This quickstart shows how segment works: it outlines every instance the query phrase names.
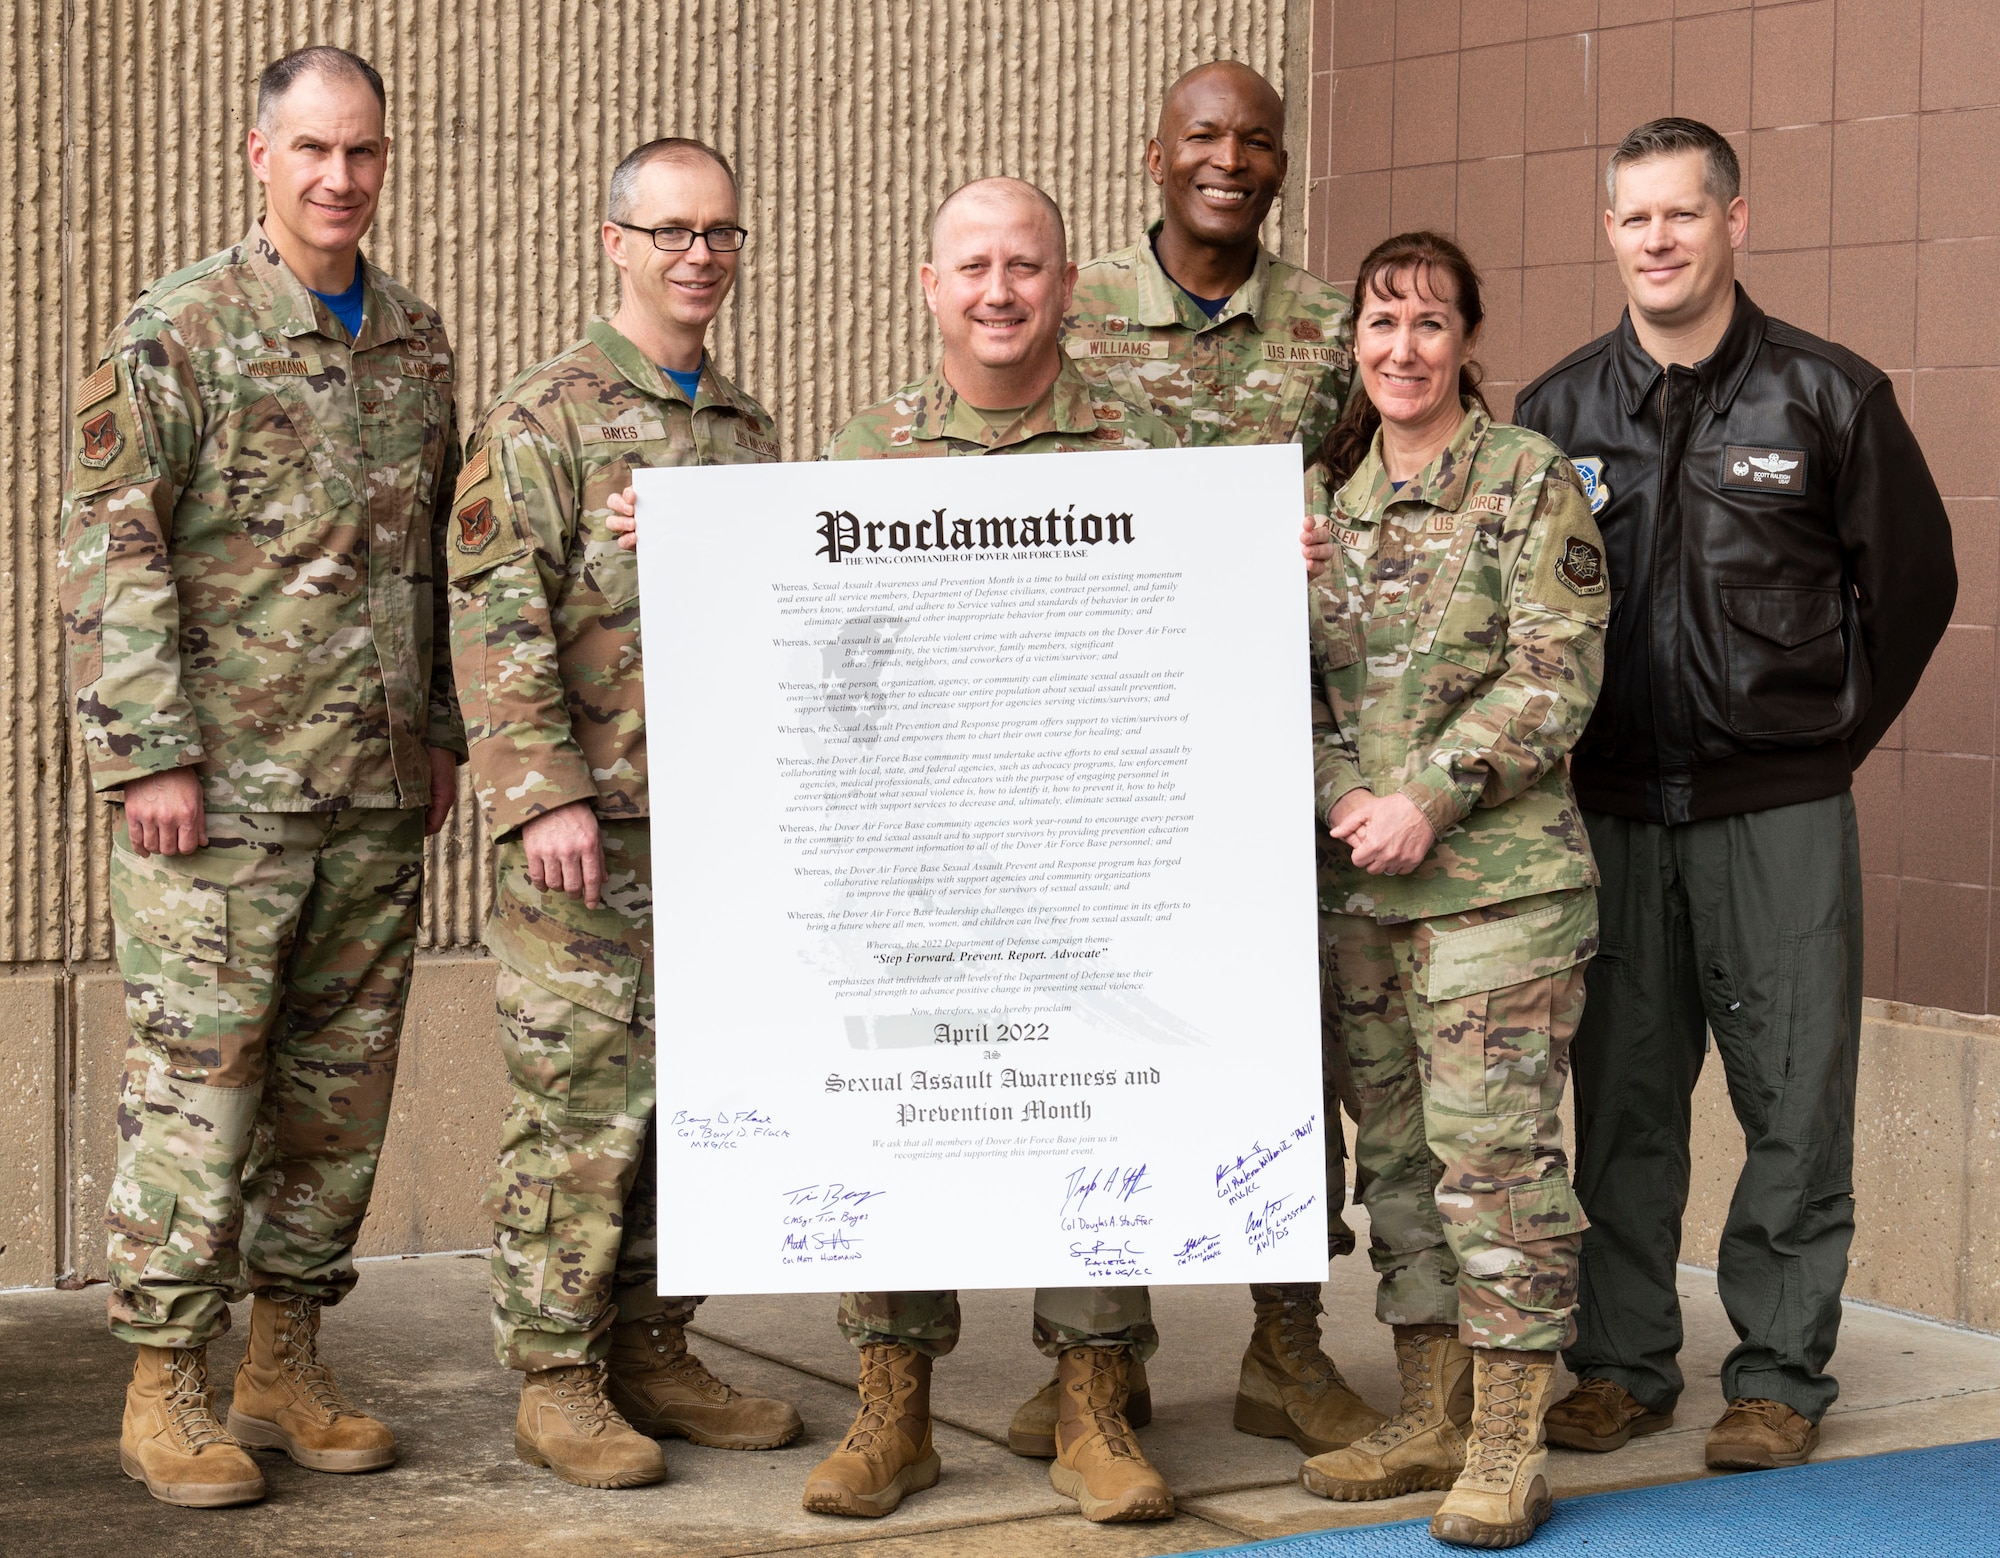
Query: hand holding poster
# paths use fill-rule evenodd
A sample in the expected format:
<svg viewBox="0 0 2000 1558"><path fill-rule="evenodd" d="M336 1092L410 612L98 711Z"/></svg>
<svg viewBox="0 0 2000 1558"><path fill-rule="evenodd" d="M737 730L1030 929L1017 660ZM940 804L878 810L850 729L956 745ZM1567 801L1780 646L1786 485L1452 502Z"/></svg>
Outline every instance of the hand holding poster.
<svg viewBox="0 0 2000 1558"><path fill-rule="evenodd" d="M1320 1076L1304 601L1298 557L1299 451L1288 447L645 471L638 475L657 896L662 1291L741 1292L1320 1279L1325 1273L1324 1139Z"/></svg>

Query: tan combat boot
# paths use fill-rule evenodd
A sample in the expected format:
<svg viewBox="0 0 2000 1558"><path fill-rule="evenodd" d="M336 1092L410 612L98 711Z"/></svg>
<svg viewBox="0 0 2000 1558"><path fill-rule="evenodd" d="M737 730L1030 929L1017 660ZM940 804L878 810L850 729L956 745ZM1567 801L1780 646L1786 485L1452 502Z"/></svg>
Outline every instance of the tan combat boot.
<svg viewBox="0 0 2000 1558"><path fill-rule="evenodd" d="M120 1463L127 1476L143 1482L154 1499L188 1507L218 1507L254 1502L265 1495L265 1481L251 1457L226 1433L213 1414L204 1348L165 1348L140 1345L127 1394L120 1445Z"/></svg>
<svg viewBox="0 0 2000 1558"><path fill-rule="evenodd" d="M236 1374L227 1430L247 1447L283 1450L297 1464L317 1471L337 1473L361 1472L389 1466L397 1458L394 1437L382 1423L347 1404L316 1348L322 1308L318 1300L295 1295L269 1296L260 1293L253 1298L247 1350Z"/></svg>
<svg viewBox="0 0 2000 1558"><path fill-rule="evenodd" d="M782 1400L743 1395L711 1374L687 1348L683 1327L657 1318L615 1324L610 1331L609 1394L614 1406L634 1429L653 1438L681 1437L705 1447L739 1450L773 1449L788 1444L803 1431L798 1411Z"/></svg>
<svg viewBox="0 0 2000 1558"><path fill-rule="evenodd" d="M1380 1427L1388 1420L1353 1391L1320 1346L1319 1306L1316 1300L1257 1303L1253 1336L1241 1364L1233 1421L1236 1430L1264 1437L1290 1437L1309 1457L1344 1447Z"/></svg>
<svg viewBox="0 0 2000 1558"><path fill-rule="evenodd" d="M1008 1436L1009 1448L1019 1456L1052 1460L1056 1454L1055 1428L1059 1412L1060 1384L1058 1377L1052 1379L1017 1410L1010 1424ZM1129 1394L1124 1416L1128 1425L1134 1429L1147 1427L1152 1418L1150 1389L1144 1362L1133 1359L1129 1371Z"/></svg>
<svg viewBox="0 0 2000 1558"><path fill-rule="evenodd" d="M1422 1490L1439 1490L1451 1487L1465 1464L1464 1426L1471 1420L1473 1401L1473 1358L1458 1340L1455 1327L1444 1325L1394 1326L1395 1349L1402 1396L1397 1415L1350 1446L1308 1459L1301 1468L1301 1483L1311 1493L1338 1501L1374 1501Z"/></svg>
<svg viewBox="0 0 2000 1558"><path fill-rule="evenodd" d="M1174 1499L1165 1481L1145 1457L1124 1411L1129 1390L1130 1359L1123 1347L1076 1346L1064 1349L1058 1356L1058 1418L1056 1428L1057 1453L1049 1474L1055 1491L1078 1502L1084 1517L1096 1523L1170 1519L1175 1512Z"/></svg>
<svg viewBox="0 0 2000 1558"><path fill-rule="evenodd" d="M527 1463L552 1470L559 1478L580 1486L610 1489L636 1487L665 1480L665 1458L657 1442L633 1430L606 1395L606 1365L602 1362L539 1369L524 1375L515 1431L516 1454Z"/></svg>
<svg viewBox="0 0 2000 1558"><path fill-rule="evenodd" d="M1704 1459L1709 1468L1732 1470L1777 1468L1804 1464L1820 1440L1819 1428L1788 1405L1764 1398L1734 1398L1707 1436Z"/></svg>
<svg viewBox="0 0 2000 1558"><path fill-rule="evenodd" d="M1584 1378L1563 1398L1551 1407L1544 1422L1547 1443L1597 1454L1617 1450L1632 1438L1649 1435L1673 1426L1673 1412L1659 1413L1645 1407L1621 1385L1604 1378Z"/></svg>
<svg viewBox="0 0 2000 1558"><path fill-rule="evenodd" d="M1475 1352L1475 1405L1464 1469L1430 1523L1431 1536L1441 1541L1465 1547L1506 1548L1526 1543L1553 1510L1543 1427L1555 1386L1557 1354L1481 1348Z"/></svg>
<svg viewBox="0 0 2000 1558"><path fill-rule="evenodd" d="M841 1445L810 1474L803 1493L802 1506L810 1512L873 1518L893 1512L906 1495L935 1485L942 1466L933 1446L930 1407L932 1359L904 1343L870 1343L859 1349L859 1411Z"/></svg>

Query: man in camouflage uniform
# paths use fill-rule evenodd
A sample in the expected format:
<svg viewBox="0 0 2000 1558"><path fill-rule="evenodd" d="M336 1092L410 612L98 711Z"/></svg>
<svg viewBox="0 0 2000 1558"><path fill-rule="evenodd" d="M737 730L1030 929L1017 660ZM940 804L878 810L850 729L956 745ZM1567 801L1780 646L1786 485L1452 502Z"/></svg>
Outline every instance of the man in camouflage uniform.
<svg viewBox="0 0 2000 1558"><path fill-rule="evenodd" d="M1145 158L1148 174L1161 190L1164 214L1140 243L1084 265L1066 325L1066 350L1089 377L1149 403L1187 446L1298 442L1311 454L1338 418L1350 391L1354 367L1347 297L1328 283L1264 250L1258 233L1286 177L1285 104L1263 76L1236 62L1218 62L1193 69L1170 87ZM1320 1345L1321 1288L1319 1283L1262 1283L1251 1286L1256 1322L1240 1368L1233 1422L1242 1432L1293 1439L1309 1456L1349 1443L1384 1421L1347 1384ZM1323 992L1322 1043L1329 1256L1352 1253L1355 1238L1340 1217L1347 1179L1340 1110L1353 1096L1336 1010ZM1017 1453L1050 1456L1055 1402L1051 1385L1017 1411L1008 1440ZM1143 1374L1135 1383L1134 1421L1144 1426ZM1323 874L1327 865L1326 839L1318 838Z"/></svg>
<svg viewBox="0 0 2000 1558"><path fill-rule="evenodd" d="M278 60L263 73L248 151L266 211L239 244L149 286L74 399L62 556L72 675L93 788L125 806L109 869L116 944L132 1027L120 1101L118 1160L108 1208L111 1330L139 1350L120 1443L123 1468L163 1501L208 1507L260 1498L264 1482L241 1444L282 1450L317 1471L352 1472L390 1464L396 1448L387 1428L346 1403L316 1351L321 1308L348 1293L390 1101L417 925L423 840L450 812L463 748L448 659L432 653L444 582L433 565L456 465L452 357L438 314L360 257L388 157L381 78L352 54L316 48ZM213 1418L204 1353L244 1294L254 1294L250 1338L225 1431Z"/></svg>
<svg viewBox="0 0 2000 1558"><path fill-rule="evenodd" d="M986 179L965 186L943 201L933 222L930 260L921 268L925 296L943 337L943 358L926 378L854 417L830 440L828 459L913 458L1175 447L1173 432L1139 402L1090 383L1061 354L1058 331L1075 282L1060 212L1044 192L1016 179ZM1158 1345L1146 1287L1041 1290L1035 1297L1034 1343L1057 1361L1060 1396L1051 1483L1094 1521L1167 1519L1173 1512L1172 1494L1140 1449L1126 1414L1131 1368ZM856 1516L885 1516L909 1493L932 1486L940 1473L930 1419L931 1365L956 1345L961 1317L955 1292L845 1293L838 1323L860 1353L860 1410L841 1447L810 1475L803 1498L808 1511Z"/></svg>
<svg viewBox="0 0 2000 1558"><path fill-rule="evenodd" d="M613 173L602 240L622 279L618 312L504 391L474 440L456 496L448 545L454 641L475 788L497 842L497 892L485 939L501 965L497 995L502 1044L515 1089L488 1204L495 1223L491 1284L499 1361L524 1373L514 1440L520 1457L576 1484L616 1489L664 1478L661 1435L737 1450L780 1447L802 1430L791 1405L736 1394L687 1351L684 1330L701 1299L658 1295L655 1149L656 1037L649 815L636 560L607 526L635 468L775 461L779 453L772 417L720 374L705 352L706 331L735 280L742 241L734 176L719 155L701 143L671 138L636 148Z"/></svg>
<svg viewBox="0 0 2000 1558"><path fill-rule="evenodd" d="M1317 797L1336 841L1330 963L1361 1108L1356 1150L1378 1280L1377 1317L1393 1327L1404 1398L1396 1417L1349 1446L1307 1460L1301 1478L1309 1491L1346 1502L1427 1489L1453 1489L1431 1532L1461 1545L1510 1546L1529 1537L1549 1507L1540 1428L1560 1348L1572 1335L1582 1217L1569 1180L1559 1107L1597 929L1594 863L1563 759L1590 715L1600 684L1608 597L1599 536L1575 473L1547 439L1493 422L1475 405L1439 456L1399 487L1392 486L1380 441L1331 502L1334 565L1313 587ZM1402 859L1372 836L1392 805L1412 820Z"/></svg>

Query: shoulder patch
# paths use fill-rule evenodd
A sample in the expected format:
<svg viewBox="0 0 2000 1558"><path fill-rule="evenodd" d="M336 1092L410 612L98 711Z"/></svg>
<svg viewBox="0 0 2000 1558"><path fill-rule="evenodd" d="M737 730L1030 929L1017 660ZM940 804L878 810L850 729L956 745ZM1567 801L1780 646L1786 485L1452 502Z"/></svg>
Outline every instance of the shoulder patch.
<svg viewBox="0 0 2000 1558"><path fill-rule="evenodd" d="M101 470L109 466L125 446L125 438L119 427L115 409L108 409L87 419L81 424L78 461L92 470Z"/></svg>
<svg viewBox="0 0 2000 1558"><path fill-rule="evenodd" d="M1566 587L1579 596L1591 596L1603 592L1607 587L1602 550L1597 545L1581 537L1571 536L1566 539L1563 551L1556 564L1556 573Z"/></svg>
<svg viewBox="0 0 2000 1558"><path fill-rule="evenodd" d="M490 464L489 457L490 445L482 444L479 450L464 467L460 474L459 483L461 489L469 489L485 479L489 472Z"/></svg>
<svg viewBox="0 0 2000 1558"><path fill-rule="evenodd" d="M106 361L80 383L78 387L75 410L81 412L110 397L118 388L117 366L114 358Z"/></svg>
<svg viewBox="0 0 2000 1558"><path fill-rule="evenodd" d="M460 553L475 554L484 550L498 532L498 524L491 498L480 497L457 510L455 518L458 529L453 541Z"/></svg>
<svg viewBox="0 0 2000 1558"><path fill-rule="evenodd" d="M1584 456L1572 458L1571 463L1576 472L1593 515L1600 513L1610 499L1611 491L1605 475L1603 457Z"/></svg>

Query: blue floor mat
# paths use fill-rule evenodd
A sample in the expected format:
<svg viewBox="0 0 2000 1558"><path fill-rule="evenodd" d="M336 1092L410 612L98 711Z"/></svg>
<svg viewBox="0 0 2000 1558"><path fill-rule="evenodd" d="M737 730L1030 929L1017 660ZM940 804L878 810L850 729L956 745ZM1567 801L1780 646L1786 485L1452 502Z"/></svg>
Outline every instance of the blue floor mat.
<svg viewBox="0 0 2000 1558"><path fill-rule="evenodd" d="M1682 1558L1883 1558L1883 1554L1930 1558L2000 1554L2000 1440L1812 1463L1802 1467L1557 1500L1553 1517L1521 1551L1533 1558L1601 1558L1661 1554ZM1218 1551L1281 1558L1439 1558L1469 1551L1437 1542L1428 1533L1426 1520L1312 1533Z"/></svg>

